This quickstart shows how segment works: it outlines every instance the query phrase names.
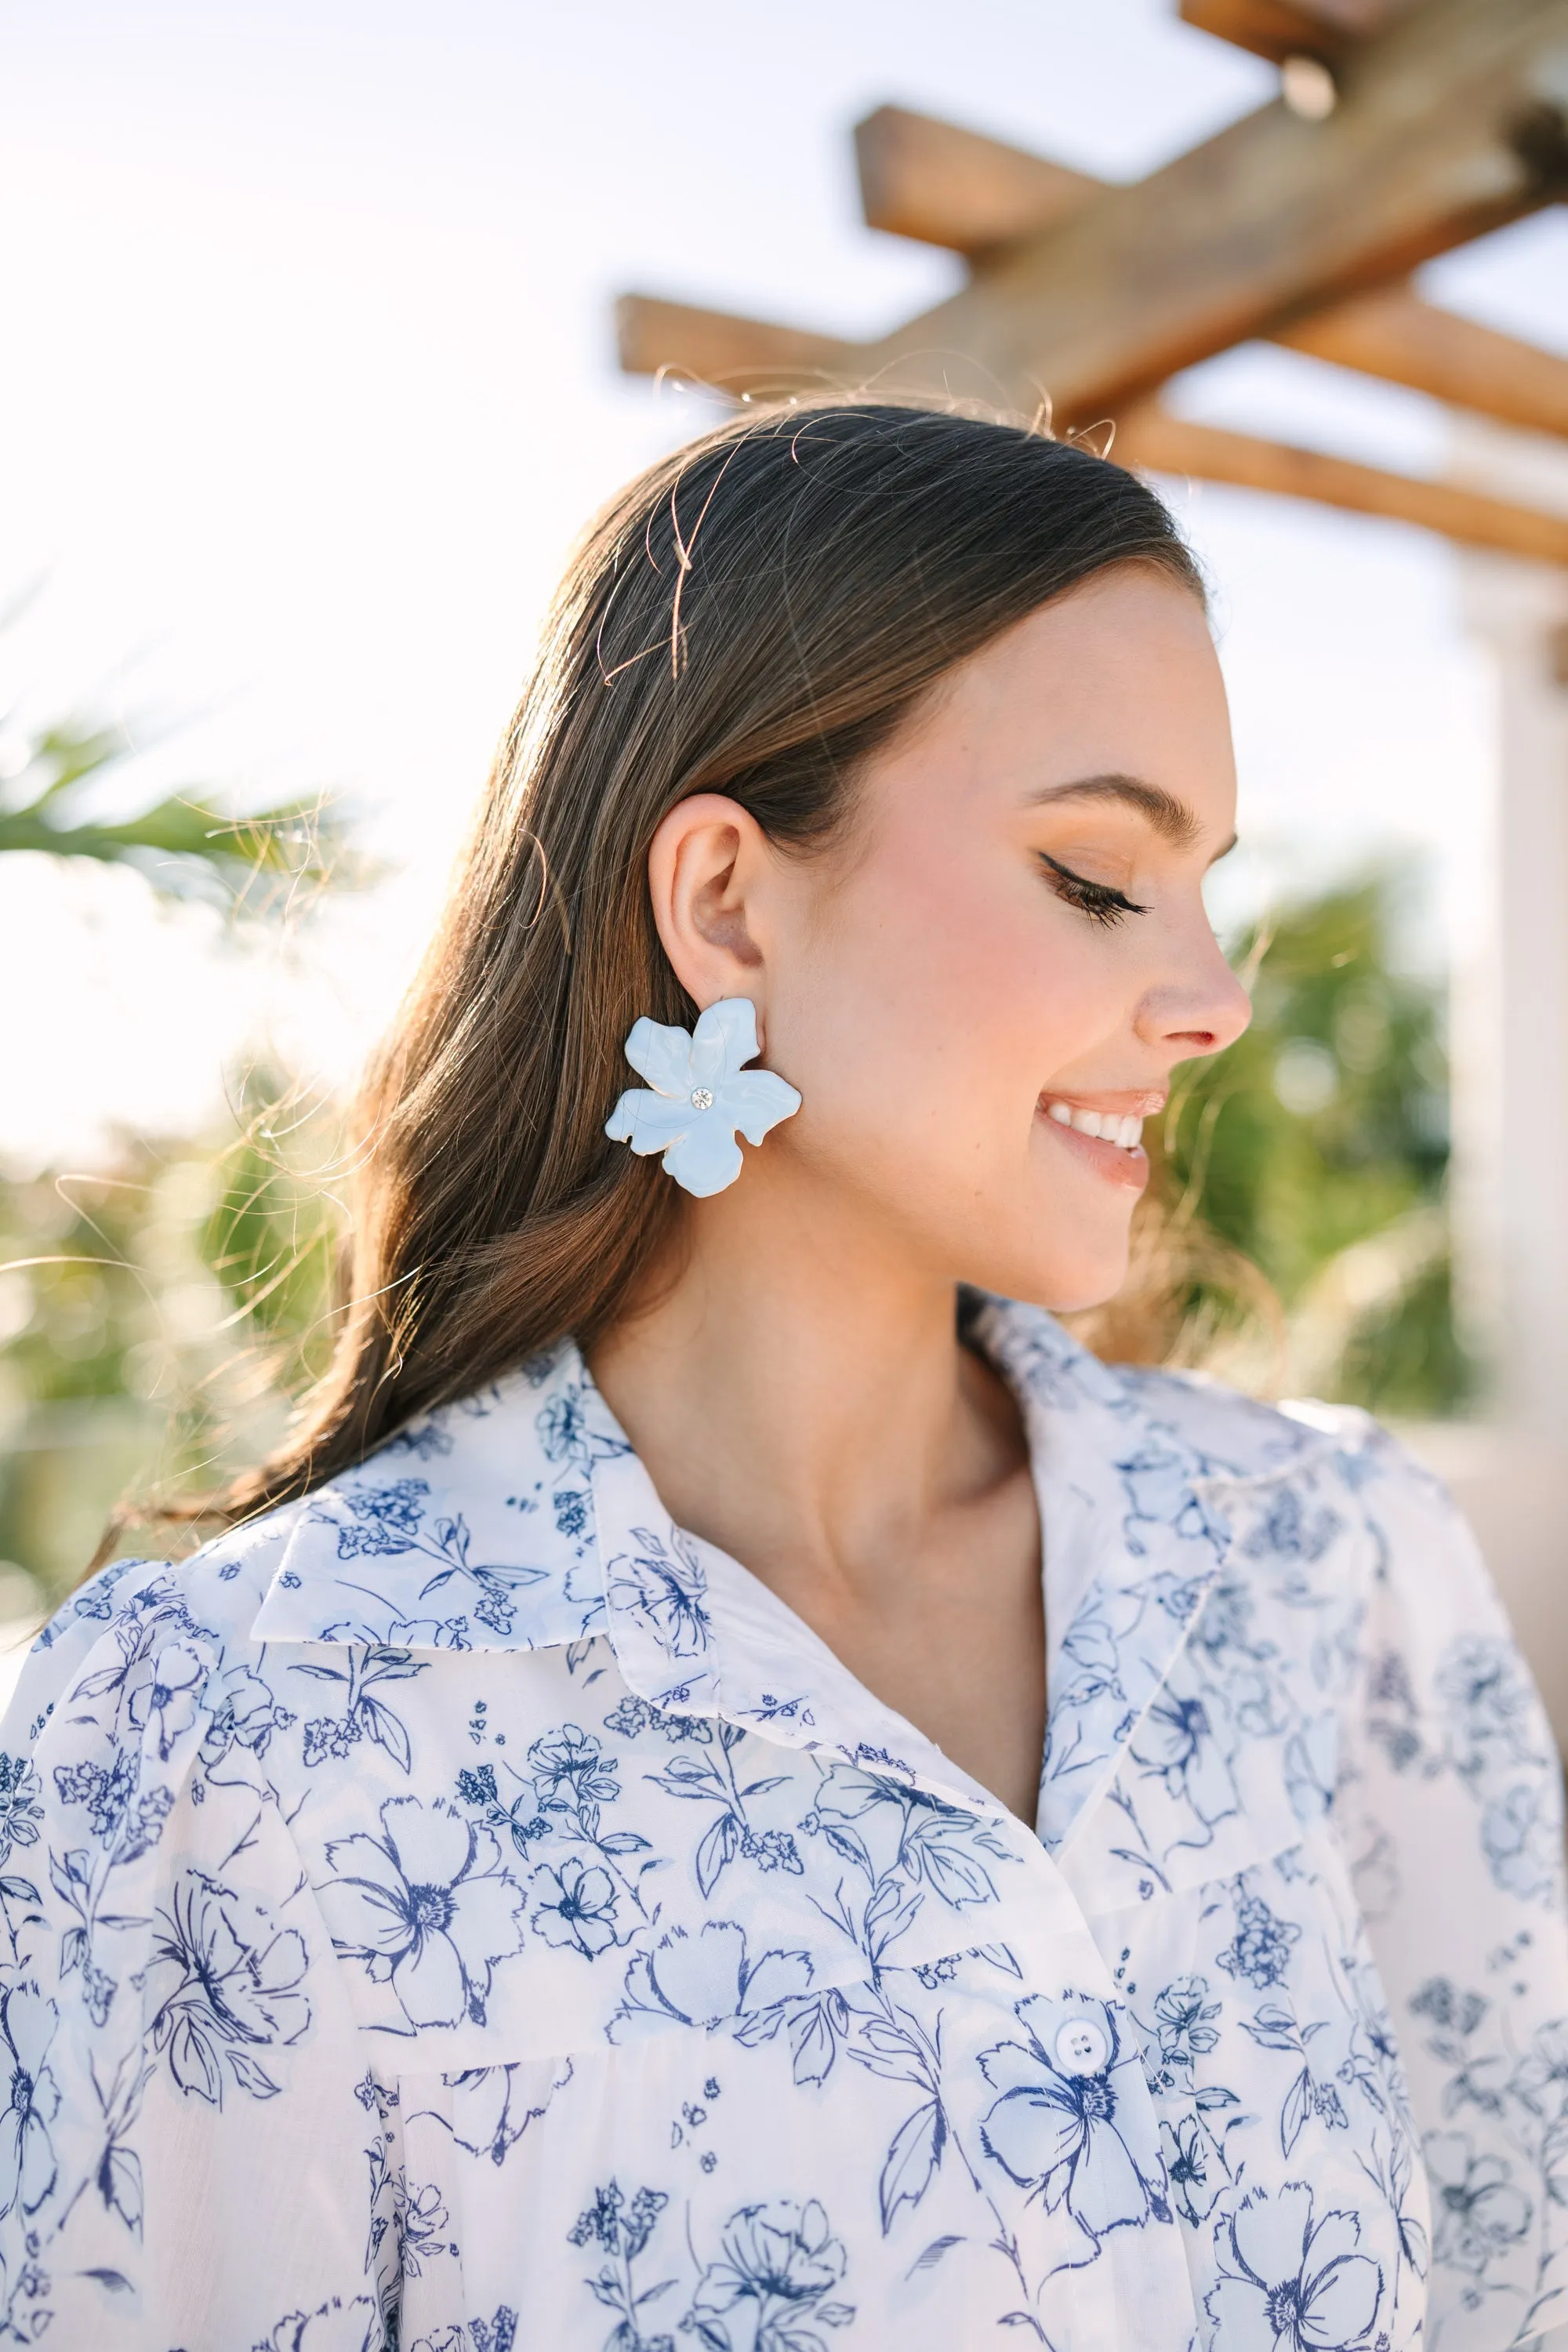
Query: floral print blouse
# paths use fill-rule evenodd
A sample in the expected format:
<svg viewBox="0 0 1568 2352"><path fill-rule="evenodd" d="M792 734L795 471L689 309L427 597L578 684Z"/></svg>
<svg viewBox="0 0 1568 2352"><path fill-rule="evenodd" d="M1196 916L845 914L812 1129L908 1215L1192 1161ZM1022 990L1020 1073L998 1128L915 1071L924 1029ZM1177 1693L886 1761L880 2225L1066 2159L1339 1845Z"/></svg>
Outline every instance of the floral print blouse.
<svg viewBox="0 0 1568 2352"><path fill-rule="evenodd" d="M1310 1406L1278 1413L1194 1381L1106 1370L1038 1311L989 1302L973 1332L1019 1396L1037 1474L1046 1565L1050 1722L1033 1830L881 1704L744 1568L674 1526L572 1346L406 1431L362 1467L178 1566L122 1561L75 1594L38 1640L0 1738L0 2341L119 2352L949 2352L1005 2343L1095 2352L1496 2352L1568 2322L1568 2004L1558 1769L1544 1717L1468 1537L1434 1485L1361 1414Z"/></svg>

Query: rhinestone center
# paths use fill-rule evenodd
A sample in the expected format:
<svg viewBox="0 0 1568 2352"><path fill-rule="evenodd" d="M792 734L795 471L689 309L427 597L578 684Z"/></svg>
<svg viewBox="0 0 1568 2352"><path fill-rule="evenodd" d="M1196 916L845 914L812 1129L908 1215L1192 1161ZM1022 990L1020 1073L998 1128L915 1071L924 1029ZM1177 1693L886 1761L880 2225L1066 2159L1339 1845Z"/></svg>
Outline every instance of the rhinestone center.
<svg viewBox="0 0 1568 2352"><path fill-rule="evenodd" d="M713 1092L707 1087L698 1087L691 1091L690 1099L692 1106L700 1111L705 1111L712 1107L714 1099Z"/></svg>

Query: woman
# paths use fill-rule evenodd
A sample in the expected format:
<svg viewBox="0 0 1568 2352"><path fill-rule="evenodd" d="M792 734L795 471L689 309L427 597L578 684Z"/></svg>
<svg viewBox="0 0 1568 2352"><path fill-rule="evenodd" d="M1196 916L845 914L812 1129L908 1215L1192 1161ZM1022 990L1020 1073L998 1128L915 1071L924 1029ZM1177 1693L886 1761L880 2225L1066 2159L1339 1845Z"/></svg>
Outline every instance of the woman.
<svg viewBox="0 0 1568 2352"><path fill-rule="evenodd" d="M999 425L879 404L743 415L631 485L575 556L427 963L370 1079L353 1275L335 1368L292 1444L233 1497L233 1528L183 1566L121 1562L89 1581L40 1638L9 1723L4 2252L10 2334L69 2346L410 2352L826 2352L830 2346L1254 2352L1489 2351L1549 2328L1568 2285L1568 2027L1556 1767L1545 1722L1470 1543L1431 1484L1356 1412L1267 1410L1198 1381L1105 1369L1050 1319L1115 1292L1147 1163L1138 1138L1182 1060L1223 1049L1248 1015L1204 917L1202 877L1233 835L1226 712L1194 568L1152 494L1093 454Z"/></svg>

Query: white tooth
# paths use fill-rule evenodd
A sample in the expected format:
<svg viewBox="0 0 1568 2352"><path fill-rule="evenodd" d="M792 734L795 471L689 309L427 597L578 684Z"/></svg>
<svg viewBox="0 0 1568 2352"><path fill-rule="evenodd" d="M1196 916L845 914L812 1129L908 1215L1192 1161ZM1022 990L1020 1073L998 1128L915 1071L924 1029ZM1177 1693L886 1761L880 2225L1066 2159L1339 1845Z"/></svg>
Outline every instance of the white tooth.
<svg viewBox="0 0 1568 2352"><path fill-rule="evenodd" d="M1102 1122L1099 1113L1080 1108L1074 1108L1071 1114L1071 1124L1075 1130L1092 1138L1100 1138L1102 1131Z"/></svg>
<svg viewBox="0 0 1568 2352"><path fill-rule="evenodd" d="M1069 1106L1059 1100L1055 1100L1048 1105L1047 1116L1056 1123L1070 1128L1073 1123L1073 1114Z"/></svg>
<svg viewBox="0 0 1568 2352"><path fill-rule="evenodd" d="M1131 1149L1140 1144L1142 1122L1141 1118L1130 1115L1121 1121L1120 1142L1123 1149Z"/></svg>

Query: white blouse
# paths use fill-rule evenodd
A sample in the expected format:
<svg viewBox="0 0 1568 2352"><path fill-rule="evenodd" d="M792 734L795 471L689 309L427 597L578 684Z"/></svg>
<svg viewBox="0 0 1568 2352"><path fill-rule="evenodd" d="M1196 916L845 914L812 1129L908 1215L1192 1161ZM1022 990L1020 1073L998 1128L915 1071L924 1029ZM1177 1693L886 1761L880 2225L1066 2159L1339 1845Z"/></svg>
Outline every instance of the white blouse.
<svg viewBox="0 0 1568 2352"><path fill-rule="evenodd" d="M1468 1535L1435 1486L1358 1412L1265 1409L1191 1380L1108 1371L1038 1311L989 1305L975 1329L1026 1413L1045 1532L1050 1717L1035 1832L875 1697L745 1569L674 1526L571 1346L403 1433L363 1466L178 1566L119 1563L74 1595L37 1643L0 1734L0 2342L163 2352L946 2352L1005 2343L1089 2352L1490 2352L1568 2321L1568 2000L1558 1769L1543 1716Z"/></svg>

